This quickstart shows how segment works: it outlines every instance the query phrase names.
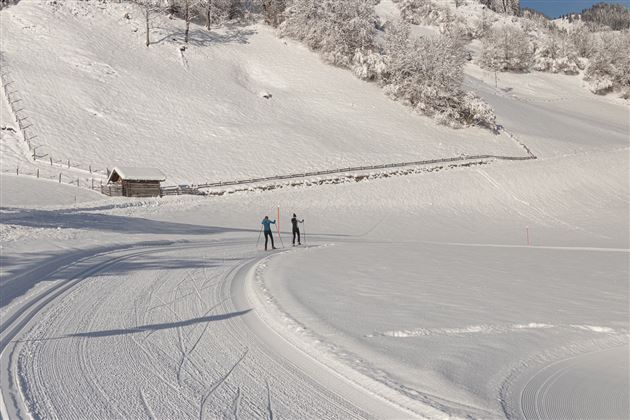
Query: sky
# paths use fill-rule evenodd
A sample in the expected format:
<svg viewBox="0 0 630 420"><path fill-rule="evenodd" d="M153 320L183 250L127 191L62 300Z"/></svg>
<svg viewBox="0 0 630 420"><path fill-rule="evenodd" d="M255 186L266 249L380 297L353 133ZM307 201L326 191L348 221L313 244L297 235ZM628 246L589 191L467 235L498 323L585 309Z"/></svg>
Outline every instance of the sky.
<svg viewBox="0 0 630 420"><path fill-rule="evenodd" d="M552 18L559 17L557 16L571 12L579 12L589 7L594 4L601 2L603 0L522 0L520 2L521 7L528 7L539 11ZM630 0L608 0L607 3L617 3L622 4L629 8L630 8Z"/></svg>

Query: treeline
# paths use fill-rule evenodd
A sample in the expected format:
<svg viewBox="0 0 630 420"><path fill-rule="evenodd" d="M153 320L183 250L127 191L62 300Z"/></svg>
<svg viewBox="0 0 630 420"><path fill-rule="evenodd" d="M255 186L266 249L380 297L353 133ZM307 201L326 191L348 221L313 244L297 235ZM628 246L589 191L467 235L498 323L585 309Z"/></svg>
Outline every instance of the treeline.
<svg viewBox="0 0 630 420"><path fill-rule="evenodd" d="M498 13L506 14L511 15L518 15L520 11L520 0L480 0L480 2L492 10Z"/></svg>
<svg viewBox="0 0 630 420"><path fill-rule="evenodd" d="M603 26L611 28L613 30L622 30L630 28L630 11L623 4L603 3L598 3L587 9L585 9L580 13L573 13L561 16L571 22L578 21L589 23L597 27L595 28Z"/></svg>
<svg viewBox="0 0 630 420"><path fill-rule="evenodd" d="M491 107L471 92L463 89L464 65L467 59L463 41L458 31L449 32L433 38L419 38L411 35L408 24L403 22L392 23L383 29L376 14L375 7L381 0L171 0L165 5L162 0L130 0L146 9L146 46L150 45L150 13L159 10L181 17L185 21L184 42L188 41L190 23L202 20L208 29L214 23L227 20L263 18L265 22L277 29L279 36L298 40L319 53L327 63L349 69L359 78L379 84L389 96L404 103L422 114L433 117L440 123L454 127L478 125L496 130L495 114Z"/></svg>
<svg viewBox="0 0 630 420"><path fill-rule="evenodd" d="M620 92L622 97L630 99L630 29L596 31L593 26L583 21L576 21L567 27L562 27L535 14L531 19L524 19L514 22L493 25L482 38L482 48L479 64L483 67L491 70L509 72L520 72L539 71L569 74L582 74L593 92L601 94L615 91Z"/></svg>
<svg viewBox="0 0 630 420"><path fill-rule="evenodd" d="M267 20L276 24L280 35L299 40L320 53L326 62L350 69L360 78L378 83L389 96L413 108L420 113L433 117L442 124L454 126L480 125L496 129L494 112L485 102L463 88L464 66L467 57L462 39L456 31L429 38L413 36L407 23L401 22L391 22L384 28L380 27L374 7L379 0L292 0L280 1L269 0L264 7Z"/></svg>
<svg viewBox="0 0 630 420"><path fill-rule="evenodd" d="M454 9L448 4L434 0L393 0L399 7L402 19L411 24L436 26L442 34L457 33L465 39L480 39L482 46L477 64L487 69L505 72L523 72L538 71L576 75L582 73L594 93L621 92L623 97L630 98L630 32L629 28L630 14L623 5L601 3L587 9L569 25L561 25L532 9L522 9L517 17L513 12L518 2L498 0L479 0L476 4L469 0L456 1ZM479 3L486 5L485 9L479 10ZM500 13L492 12L497 9Z"/></svg>

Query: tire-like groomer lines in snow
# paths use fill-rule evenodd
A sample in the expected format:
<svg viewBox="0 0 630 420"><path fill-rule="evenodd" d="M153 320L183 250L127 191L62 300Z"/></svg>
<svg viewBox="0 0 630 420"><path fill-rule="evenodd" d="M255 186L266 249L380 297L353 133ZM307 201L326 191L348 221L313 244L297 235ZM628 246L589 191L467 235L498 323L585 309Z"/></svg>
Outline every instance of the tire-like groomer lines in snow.
<svg viewBox="0 0 630 420"><path fill-rule="evenodd" d="M52 280L55 275L60 279L64 268L72 268L72 273L66 273L67 278L21 302L17 308L11 308L3 317L0 327L0 361L1 371L0 375L2 386L0 396L0 414L5 418L22 417L24 412L23 402L18 394L18 378L15 374L14 367L14 357L16 345L12 341L32 320L38 312L77 283L106 266L120 259L120 257L107 260L105 263L85 263L85 261L97 255L101 257L107 257L114 253L116 248L104 248L91 254L81 251L71 253L44 263L33 269L27 271L6 282L3 286L3 294L16 288L24 287L23 283L31 284L46 278ZM157 245L157 243L145 243L147 244Z"/></svg>
<svg viewBox="0 0 630 420"><path fill-rule="evenodd" d="M3 294L16 288L24 287L24 283L31 285L46 279L51 280L55 279L60 280L51 286L29 297L15 308L11 308L3 317L0 327L0 381L3 385L0 391L0 414L6 418L12 418L23 417L26 411L19 393L18 386L19 379L16 374L14 357L16 350L21 344L19 340L12 341L24 329L33 322L37 314L49 304L69 290L79 282L121 260L138 254L150 252L149 250L129 252L132 248L172 244L170 242L158 241L129 245L120 245L116 247L104 247L90 252L80 251L70 253L42 264L17 276L3 285ZM125 256L112 256L122 249L126 252Z"/></svg>
<svg viewBox="0 0 630 420"><path fill-rule="evenodd" d="M244 287L250 269L264 255L237 241L227 242L184 243L109 251L58 268L51 286L24 301L2 326L2 417L21 418L25 416L59 418L213 418L225 416L239 417L332 418L409 417L409 413L366 392L290 345L261 321L245 294Z"/></svg>
<svg viewBox="0 0 630 420"><path fill-rule="evenodd" d="M628 401L629 391L627 377L629 371L628 360L628 346L614 348L598 351L564 359L546 366L523 377L513 395L518 399L512 403L519 407L513 415L518 418L531 419L571 418L580 419L616 419L627 418L630 408Z"/></svg>

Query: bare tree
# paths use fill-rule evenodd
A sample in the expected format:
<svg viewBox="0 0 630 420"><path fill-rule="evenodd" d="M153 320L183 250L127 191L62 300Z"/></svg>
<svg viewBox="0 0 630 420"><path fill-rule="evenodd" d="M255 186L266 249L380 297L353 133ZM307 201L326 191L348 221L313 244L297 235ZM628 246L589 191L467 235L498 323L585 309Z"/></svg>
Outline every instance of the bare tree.
<svg viewBox="0 0 630 420"><path fill-rule="evenodd" d="M282 19L282 14L286 8L286 4L285 0L263 0L262 4L265 22L270 25L276 27L281 23Z"/></svg>
<svg viewBox="0 0 630 420"><path fill-rule="evenodd" d="M584 23L578 21L573 24L571 28L570 33L571 40L575 47L579 56L581 57L590 58L594 51L594 36Z"/></svg>
<svg viewBox="0 0 630 420"><path fill-rule="evenodd" d="M239 19L243 18L244 14L244 10L242 1L240 0L230 0L229 2L228 15L228 19L230 20Z"/></svg>
<svg viewBox="0 0 630 420"><path fill-rule="evenodd" d="M532 58L533 52L527 34L520 27L508 25L500 27L496 29L492 29L482 41L481 65L486 68L501 71L528 71L532 64Z"/></svg>
<svg viewBox="0 0 630 420"><path fill-rule="evenodd" d="M520 0L481 0L481 3L485 5L494 11L503 14L518 15L520 8Z"/></svg>
<svg viewBox="0 0 630 420"><path fill-rule="evenodd" d="M180 0L182 9L182 16L185 22L184 38L184 42L187 44L189 42L190 24L193 19L198 16L198 8L199 4L198 0Z"/></svg>
<svg viewBox="0 0 630 420"><path fill-rule="evenodd" d="M200 6L203 10L203 13L205 21L205 29L210 30L212 22L216 19L215 14L218 9L216 4L216 0L201 0Z"/></svg>
<svg viewBox="0 0 630 420"><path fill-rule="evenodd" d="M145 19L145 32L146 36L145 45L149 47L151 43L150 36L150 26L151 14L161 12L165 9L160 5L160 0L138 0L137 3L144 9Z"/></svg>

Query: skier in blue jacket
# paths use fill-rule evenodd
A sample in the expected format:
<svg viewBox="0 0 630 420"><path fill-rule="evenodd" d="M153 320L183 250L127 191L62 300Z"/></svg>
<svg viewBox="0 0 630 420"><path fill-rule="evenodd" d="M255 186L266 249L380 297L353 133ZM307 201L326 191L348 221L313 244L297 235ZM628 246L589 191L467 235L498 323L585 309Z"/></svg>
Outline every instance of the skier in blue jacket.
<svg viewBox="0 0 630 420"><path fill-rule="evenodd" d="M265 250L267 250L268 238L271 238L271 243L272 249L276 249L274 244L273 233L272 235L271 225L276 223L275 219L274 221L269 220L268 216L265 216L261 223L264 227L265 245Z"/></svg>

